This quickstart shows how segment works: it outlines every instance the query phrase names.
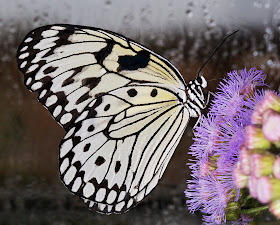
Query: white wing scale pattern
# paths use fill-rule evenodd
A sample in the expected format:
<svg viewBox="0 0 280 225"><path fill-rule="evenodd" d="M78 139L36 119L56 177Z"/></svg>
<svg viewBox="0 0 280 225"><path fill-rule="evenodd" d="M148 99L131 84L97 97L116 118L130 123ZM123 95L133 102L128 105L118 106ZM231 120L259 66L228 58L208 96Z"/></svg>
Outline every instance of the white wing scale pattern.
<svg viewBox="0 0 280 225"><path fill-rule="evenodd" d="M194 109L186 107L187 97L184 90L193 91L187 88L181 75L169 62L148 49L133 41L115 33L95 28L67 25L55 25L42 27L30 32L20 45L17 56L19 68L24 75L25 83L30 90L39 92L38 99L51 113L54 118L67 132L60 145L59 161L61 178L66 187L73 193L80 196L84 203L93 210L107 214L124 212L142 200L156 185L163 174L189 120L189 112L197 112L196 105L192 102Z"/></svg>

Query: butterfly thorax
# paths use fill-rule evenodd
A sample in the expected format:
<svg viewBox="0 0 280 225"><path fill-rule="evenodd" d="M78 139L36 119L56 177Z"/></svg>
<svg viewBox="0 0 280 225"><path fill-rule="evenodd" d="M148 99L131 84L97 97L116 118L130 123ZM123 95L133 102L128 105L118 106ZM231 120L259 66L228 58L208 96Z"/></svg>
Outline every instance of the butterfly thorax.
<svg viewBox="0 0 280 225"><path fill-rule="evenodd" d="M199 117L201 114L201 110L205 108L206 104L205 97L202 89L207 87L207 82L203 76L199 76L194 79L194 80L189 82L186 89L187 101L185 102L185 106L187 107L191 117Z"/></svg>

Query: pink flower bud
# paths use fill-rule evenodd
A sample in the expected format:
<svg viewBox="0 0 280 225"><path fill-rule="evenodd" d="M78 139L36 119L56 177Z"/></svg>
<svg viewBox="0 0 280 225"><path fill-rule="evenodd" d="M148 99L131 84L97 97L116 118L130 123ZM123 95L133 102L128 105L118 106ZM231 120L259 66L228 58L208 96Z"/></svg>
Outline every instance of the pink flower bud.
<svg viewBox="0 0 280 225"><path fill-rule="evenodd" d="M261 124L262 116L263 112L267 110L268 109L273 109L276 111L280 112L280 98L273 92L270 91L266 93L263 100L256 105L254 111L252 115L252 119L251 120L253 124Z"/></svg>
<svg viewBox="0 0 280 225"><path fill-rule="evenodd" d="M249 190L250 194L253 198L257 198L257 181L258 179L254 176L249 176L248 179L248 184L247 186Z"/></svg>
<svg viewBox="0 0 280 225"><path fill-rule="evenodd" d="M276 178L280 180L280 157L279 157L274 161L273 168L273 174Z"/></svg>
<svg viewBox="0 0 280 225"><path fill-rule="evenodd" d="M250 163L251 171L251 175L258 177L264 176L272 174L273 170L273 165L275 158L275 156L274 155L269 153L261 154L256 153L251 155Z"/></svg>
<svg viewBox="0 0 280 225"><path fill-rule="evenodd" d="M240 151L239 154L240 167L242 171L243 174L249 175L251 170L250 169L250 155L251 155L249 151L244 147L246 146L242 146Z"/></svg>
<svg viewBox="0 0 280 225"><path fill-rule="evenodd" d="M261 203L265 204L270 202L274 200L280 199L280 180L264 176L264 177L259 178L257 182L257 198Z"/></svg>
<svg viewBox="0 0 280 225"><path fill-rule="evenodd" d="M264 112L263 105L263 101L261 101L257 103L252 114L251 119L251 123L256 125L260 125L261 124L262 116L263 110Z"/></svg>
<svg viewBox="0 0 280 225"><path fill-rule="evenodd" d="M274 201L269 205L269 209L272 214L278 219L280 219L280 200L276 200Z"/></svg>
<svg viewBox="0 0 280 225"><path fill-rule="evenodd" d="M237 188L245 188L247 185L248 180L248 176L242 173L240 166L240 162L237 162L233 171L233 179L234 183Z"/></svg>
<svg viewBox="0 0 280 225"><path fill-rule="evenodd" d="M263 100L263 105L264 109L268 109L270 108L275 110L279 112L280 110L280 97L275 93L271 91L270 91L266 93Z"/></svg>
<svg viewBox="0 0 280 225"><path fill-rule="evenodd" d="M280 114L275 111L271 109L267 109L263 114L262 121L263 126L262 128L263 134L265 138L272 142L279 142L280 140Z"/></svg>
<svg viewBox="0 0 280 225"><path fill-rule="evenodd" d="M261 128L258 128L252 125L248 125L245 129L245 144L246 148L251 149L264 149L264 150L270 147L271 145L271 144L268 140L264 138Z"/></svg>
<svg viewBox="0 0 280 225"><path fill-rule="evenodd" d="M215 164L210 162L211 161L204 161L200 166L199 173L201 177L205 177L206 176L214 170L216 169L215 166Z"/></svg>

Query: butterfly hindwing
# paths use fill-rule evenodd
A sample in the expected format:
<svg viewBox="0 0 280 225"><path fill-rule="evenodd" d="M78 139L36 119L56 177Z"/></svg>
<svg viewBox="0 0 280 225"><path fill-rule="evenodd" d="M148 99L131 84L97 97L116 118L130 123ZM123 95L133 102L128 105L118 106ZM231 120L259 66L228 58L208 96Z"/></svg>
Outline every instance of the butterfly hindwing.
<svg viewBox="0 0 280 225"><path fill-rule="evenodd" d="M95 100L87 106L81 115L82 119L78 118L78 122L69 131L61 143L60 152L60 168L61 178L65 185L74 193L78 195L83 199L87 206L103 213L122 212L126 211L131 207L140 201L155 187L162 175L164 170L178 143L188 121L188 112L175 101L164 101L159 97L158 101L152 103L146 96L147 103L142 102L138 105L129 101L129 98L122 102L113 95L105 95ZM104 109L110 102L116 102L116 104L112 109L112 113L103 113ZM142 88L148 88L140 86L135 86L132 88L140 93ZM123 90L122 93L127 93L127 90Z"/></svg>
<svg viewBox="0 0 280 225"><path fill-rule="evenodd" d="M165 59L137 43L118 34L100 29L69 25L52 25L39 28L30 32L20 45L17 55L19 69L24 75L24 82L30 91L35 91L39 93L38 99L50 112L54 118L67 132L60 145L59 159L61 179L68 189L73 193L80 196L84 203L90 208L103 213L117 213L126 211L144 198L155 187L162 175L180 139L189 119L189 110L183 105L186 101L186 86L180 73Z"/></svg>

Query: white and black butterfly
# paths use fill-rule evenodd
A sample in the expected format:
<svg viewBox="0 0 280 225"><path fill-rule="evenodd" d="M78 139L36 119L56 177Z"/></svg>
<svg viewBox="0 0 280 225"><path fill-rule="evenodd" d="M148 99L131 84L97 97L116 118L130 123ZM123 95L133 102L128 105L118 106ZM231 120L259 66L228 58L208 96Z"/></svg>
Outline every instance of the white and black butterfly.
<svg viewBox="0 0 280 225"><path fill-rule="evenodd" d="M39 100L50 112L54 118L67 132L60 144L59 163L61 180L70 191L79 196L90 209L107 214L124 212L134 206L153 190L161 178L188 123L190 117L198 117L205 106L205 99L202 89L208 86L204 76L198 76L187 85L178 71L170 62L143 46L121 35L102 29L70 25L51 25L35 29L28 34L20 45L17 54L18 69L24 74L24 81L29 90L39 92Z"/></svg>

